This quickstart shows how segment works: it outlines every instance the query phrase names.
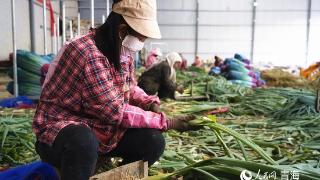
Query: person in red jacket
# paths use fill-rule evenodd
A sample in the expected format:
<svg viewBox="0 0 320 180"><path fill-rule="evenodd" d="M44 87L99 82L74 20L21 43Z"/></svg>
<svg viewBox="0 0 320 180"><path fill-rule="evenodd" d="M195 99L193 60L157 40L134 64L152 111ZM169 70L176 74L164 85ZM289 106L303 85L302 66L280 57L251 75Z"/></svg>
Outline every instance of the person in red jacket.
<svg viewBox="0 0 320 180"><path fill-rule="evenodd" d="M156 19L156 0L122 0L115 3L109 16L105 23L97 29L93 29L87 34L72 40L64 45L49 68L36 111L33 120L33 131L36 135L37 141L35 145L37 152L42 160L54 166L59 170L62 180L71 179L76 180L88 179L93 174L98 157L121 157L123 165L138 160L147 161L151 166L162 155L165 145L165 140L161 132L171 129L182 131L192 129L188 122L195 118L191 116L180 116L169 118L159 111L160 100L155 96L149 96L137 86L134 77L134 54L142 49L146 38L160 38L161 34Z"/></svg>
<svg viewBox="0 0 320 180"><path fill-rule="evenodd" d="M187 68L187 61L185 57L180 53L179 54L182 59L182 62L180 68L180 70L186 70Z"/></svg>
<svg viewBox="0 0 320 180"><path fill-rule="evenodd" d="M196 56L196 57L193 64L192 65L192 66L197 67L201 67L202 65L202 64L201 60L199 56Z"/></svg>
<svg viewBox="0 0 320 180"><path fill-rule="evenodd" d="M147 58L146 65L145 64L146 69L148 69L159 60L159 56L162 56L162 52L161 52L160 48L154 48L149 54Z"/></svg>

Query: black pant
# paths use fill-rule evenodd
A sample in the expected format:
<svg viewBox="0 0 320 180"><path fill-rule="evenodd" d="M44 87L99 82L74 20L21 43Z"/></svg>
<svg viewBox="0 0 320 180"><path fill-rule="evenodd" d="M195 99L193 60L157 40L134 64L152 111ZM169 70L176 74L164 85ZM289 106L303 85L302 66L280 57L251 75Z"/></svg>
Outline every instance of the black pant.
<svg viewBox="0 0 320 180"><path fill-rule="evenodd" d="M60 170L61 180L67 180L71 179L76 180L86 180L93 174L98 156L98 141L91 129L83 126L69 125L61 130L55 140L52 146L36 141L36 150L42 160L54 166ZM163 153L165 145L165 141L160 130L152 129L128 129L115 149L104 155L108 157L119 157L123 158L123 164L124 164L140 160L148 161L150 167Z"/></svg>

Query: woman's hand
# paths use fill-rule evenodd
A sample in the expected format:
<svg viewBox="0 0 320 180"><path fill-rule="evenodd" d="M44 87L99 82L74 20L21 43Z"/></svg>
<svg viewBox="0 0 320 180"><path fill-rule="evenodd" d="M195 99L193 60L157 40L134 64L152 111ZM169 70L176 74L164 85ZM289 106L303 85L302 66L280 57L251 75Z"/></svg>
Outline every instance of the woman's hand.
<svg viewBox="0 0 320 180"><path fill-rule="evenodd" d="M181 94L183 94L184 90L184 87L181 85L180 85L175 89Z"/></svg>
<svg viewBox="0 0 320 180"><path fill-rule="evenodd" d="M156 113L160 113L160 106L156 103L152 103L150 106L149 111L155 112Z"/></svg>
<svg viewBox="0 0 320 180"><path fill-rule="evenodd" d="M196 130L200 128L197 126L193 126L189 124L189 121L194 120L196 117L193 115L179 115L181 116L176 116L168 119L167 122L167 129L173 129L181 132L191 130Z"/></svg>

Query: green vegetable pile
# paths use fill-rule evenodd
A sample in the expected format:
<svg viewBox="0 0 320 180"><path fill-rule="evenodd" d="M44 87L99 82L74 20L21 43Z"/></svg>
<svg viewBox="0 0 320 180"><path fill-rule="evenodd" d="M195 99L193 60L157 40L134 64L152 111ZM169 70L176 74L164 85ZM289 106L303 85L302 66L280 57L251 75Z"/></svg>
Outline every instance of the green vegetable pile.
<svg viewBox="0 0 320 180"><path fill-rule="evenodd" d="M166 149L160 160L150 168L149 174L154 175L147 179L167 179L182 176L186 179L238 179L245 170L254 177L261 177L265 174L275 173L268 179L280 179L282 173L286 171L299 173L299 179L320 179L320 117L315 108L315 92L311 90L287 88L270 88L252 89L232 84L222 77L209 77L202 71L197 68L191 71L177 73L178 82L186 87L185 96L190 94L190 83L194 83L192 93L196 95L203 95L207 93L210 97L210 101L202 102L192 101L184 102L169 100L162 100L161 108L168 116L190 114L196 115L196 119L190 122L194 125L201 126L201 130L179 133L172 130L164 133L166 141ZM34 146L35 138L31 128L31 121L33 112L28 112L14 116L9 112L0 112L1 154L0 159L2 167L6 165L13 166L30 162L38 159ZM212 111L221 108L229 108L229 113L215 115L207 115Z"/></svg>
<svg viewBox="0 0 320 180"><path fill-rule="evenodd" d="M184 114L189 113L198 115L198 119L191 123L203 126L202 130L179 133L172 131L167 132L165 136L167 143L166 151L157 164L152 167L150 174L158 174L149 179L167 179L182 176L186 179L238 179L244 170L250 171L252 176L263 178L263 174L274 173L270 179L280 179L283 172L297 172L300 179L320 179L320 117L315 108L315 92L311 90L287 88L271 88L251 89L231 84L221 77L204 77L194 79L193 94L202 95L206 94L206 80L209 85L207 92L213 102L170 102L163 103L162 108L168 115ZM206 112L220 107L226 107L230 109L229 113L218 116L216 120L213 115L207 118ZM188 72L181 77L187 79L183 82L188 82ZM184 92L190 93L189 89Z"/></svg>
<svg viewBox="0 0 320 180"><path fill-rule="evenodd" d="M39 159L34 147L35 140L35 136L32 132L31 125L32 114L27 113L22 116L18 117L14 117L13 114L7 114L0 117L0 134L1 132L0 139L1 144L0 157L0 168L3 168L7 166L12 166L19 165L31 162Z"/></svg>
<svg viewBox="0 0 320 180"><path fill-rule="evenodd" d="M149 179L169 179L175 176L182 176L186 179L239 179L240 175L243 170L248 170L254 177L258 176L262 178L264 173L274 173L275 177L270 179L280 178L281 173L286 171L295 172L299 174L300 179L318 179L320 176L320 152L316 150L317 146L314 141L319 141L319 132L315 129L319 129L320 125L313 129L308 128L320 119L308 122L304 121L290 126L267 120L252 124L248 122L252 121L242 122L237 125L234 123L227 125L222 125L216 122L214 116L209 116L209 118L199 116L197 120L192 121L193 124L201 125L205 126L202 130L186 132L181 134L174 131L166 132L167 147L165 152L158 164L152 167L151 173L159 174ZM307 142L299 145L302 141Z"/></svg>

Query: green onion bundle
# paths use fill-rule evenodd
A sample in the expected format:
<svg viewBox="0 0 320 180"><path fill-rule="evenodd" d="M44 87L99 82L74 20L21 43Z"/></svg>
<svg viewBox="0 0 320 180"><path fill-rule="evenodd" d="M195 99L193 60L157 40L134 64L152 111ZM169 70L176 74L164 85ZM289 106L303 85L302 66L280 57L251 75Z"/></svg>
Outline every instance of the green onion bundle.
<svg viewBox="0 0 320 180"><path fill-rule="evenodd" d="M4 165L7 164L13 166L28 163L39 159L35 150L34 145L35 141L35 137L32 132L31 123L31 116L19 117L14 117L11 115L9 116L0 116L0 130L1 136L0 134L1 149L0 164Z"/></svg>

